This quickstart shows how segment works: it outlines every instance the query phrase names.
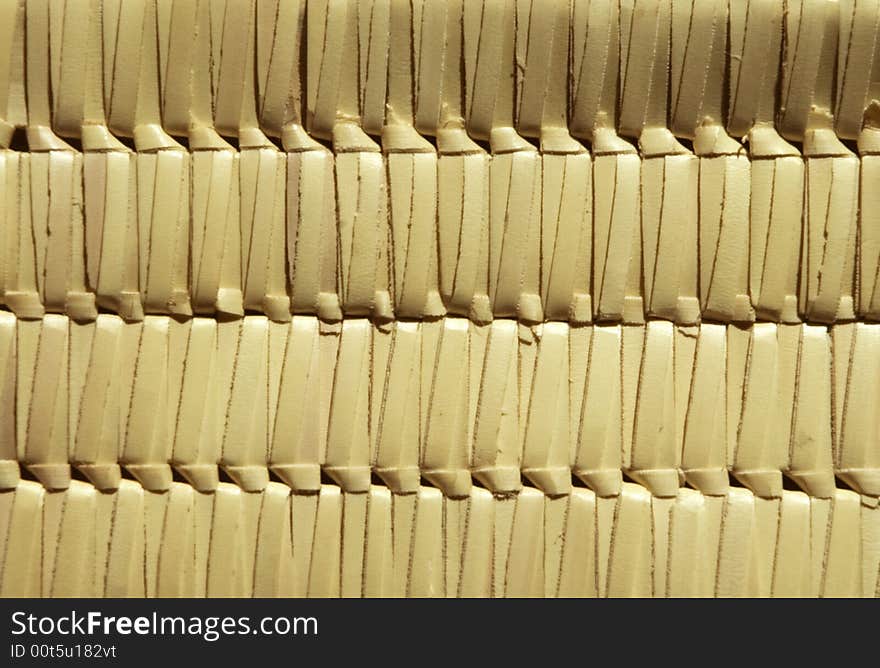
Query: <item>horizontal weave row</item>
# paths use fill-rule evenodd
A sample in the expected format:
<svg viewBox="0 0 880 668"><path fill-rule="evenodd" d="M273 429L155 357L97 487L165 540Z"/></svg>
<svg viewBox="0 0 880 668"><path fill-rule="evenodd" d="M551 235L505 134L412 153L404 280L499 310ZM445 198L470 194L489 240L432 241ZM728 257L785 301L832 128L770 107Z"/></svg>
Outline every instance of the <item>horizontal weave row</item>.
<svg viewBox="0 0 880 668"><path fill-rule="evenodd" d="M237 151L227 144L189 151L180 146L138 152L97 142L82 153L68 148L28 152L0 150L0 302L22 318L40 318L44 312L63 312L78 320L92 320L102 308L136 321L148 313L241 315L257 311L281 322L295 313L312 314L330 322L353 316L423 319L455 314L480 322L511 316L528 323L545 321L641 323L648 317L678 322L838 322L880 318L880 154L853 154L828 131L816 130L800 151L771 133L756 131L748 153L739 145L725 153L699 155L679 147L664 155L639 154L628 143L592 155L578 144L541 152L525 141L513 151L489 154L458 132L449 133L447 146L396 150L393 136L382 146L359 143L341 131L332 151L317 143L284 153L270 143Z"/></svg>
<svg viewBox="0 0 880 668"><path fill-rule="evenodd" d="M323 473L349 492L366 492L378 475L394 492L415 492L424 478L451 498L468 496L474 479L494 493L516 493L524 479L551 496L571 493L573 474L602 496L619 494L624 473L660 497L674 497L685 482L709 495L726 495L731 474L759 496L773 499L783 494L783 474L815 498L831 498L836 490L835 476L866 497L880 497L880 324L851 323L832 326L758 324L748 328L721 325L677 326L662 320L636 326L584 326L550 323L529 327L502 318L484 326L459 318L377 325L366 319L348 319L332 326L306 315L279 324L259 315L224 321L150 316L134 324L104 313L91 323L78 323L58 314L29 322L0 311L0 487L15 487L21 462L51 490L69 486L72 464L103 490L119 485L121 464L149 490L166 490L173 481L172 467L199 490L215 490L222 470L248 492L264 489L272 472L298 492L318 491Z"/></svg>
<svg viewBox="0 0 880 668"><path fill-rule="evenodd" d="M188 137L202 129L236 137L254 130L278 137L295 125L327 138L339 123L352 123L375 136L391 125L435 135L447 127L464 127L472 137L488 140L497 129L514 129L524 136L537 137L554 128L588 139L601 127L635 138L646 129L667 128L678 137L696 137L705 126L724 128L733 136L745 136L755 124L775 125L782 136L800 141L814 127L828 127L849 140L877 124L880 53L877 48L880 3L876 0L418 0L138 0L59 3L48 0L3 0L0 7L0 140L7 140L14 126L52 129L61 136L78 137L88 125L106 126L125 137L160 133Z"/></svg>
<svg viewBox="0 0 880 668"><path fill-rule="evenodd" d="M568 497L550 498L527 486L517 495L498 497L476 487L466 499L447 499L434 488L421 488L414 494L394 495L381 485L355 495L328 484L312 495L292 494L286 486L271 482L262 493L246 494L234 485L221 484L213 494L201 494L179 482L161 494L147 492L128 479L113 493L101 493L78 480L65 492L50 492L28 480L0 495L0 596L107 597L272 597L392 597L657 596L844 597L880 595L880 508L860 504L858 495L842 490L826 501L788 490L779 499L762 499L739 487L717 498L683 488L675 498L658 499L637 484L625 483L619 496L604 499L581 487Z"/></svg>

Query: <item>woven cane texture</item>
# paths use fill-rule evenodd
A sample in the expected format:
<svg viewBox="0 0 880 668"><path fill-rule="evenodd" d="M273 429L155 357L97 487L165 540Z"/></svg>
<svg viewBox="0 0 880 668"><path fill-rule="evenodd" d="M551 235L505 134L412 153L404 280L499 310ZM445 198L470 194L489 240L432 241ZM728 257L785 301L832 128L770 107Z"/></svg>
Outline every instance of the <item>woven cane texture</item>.
<svg viewBox="0 0 880 668"><path fill-rule="evenodd" d="M877 596L880 584L880 0L0 0L0 596Z"/></svg>

